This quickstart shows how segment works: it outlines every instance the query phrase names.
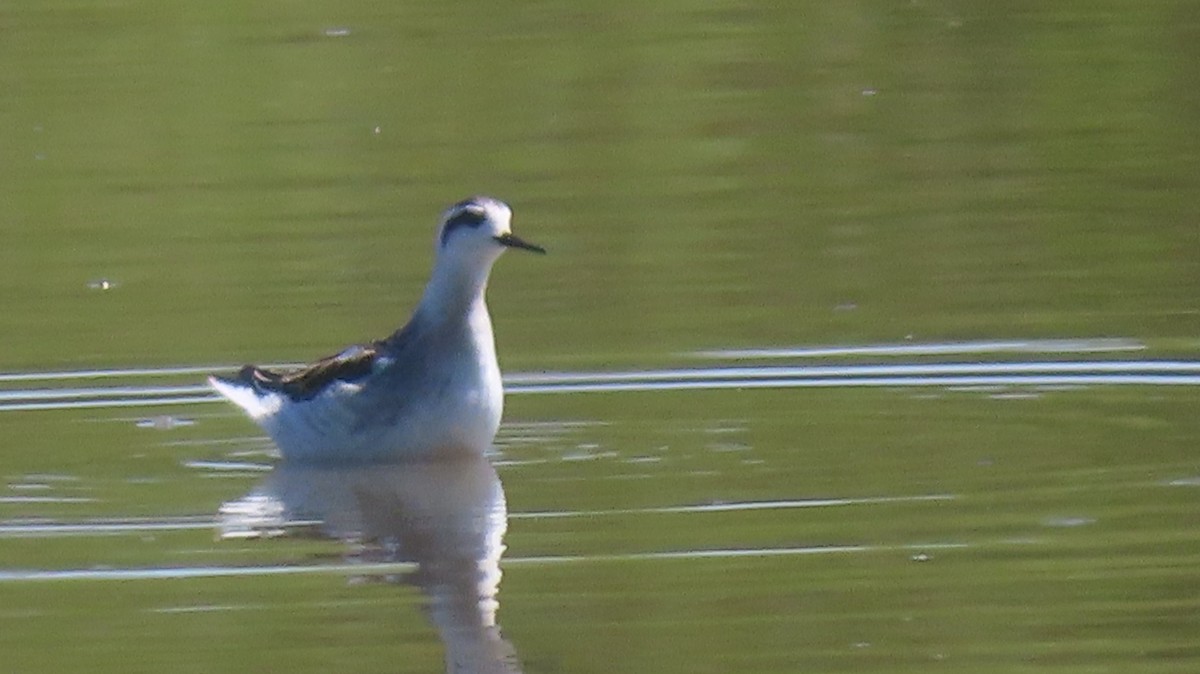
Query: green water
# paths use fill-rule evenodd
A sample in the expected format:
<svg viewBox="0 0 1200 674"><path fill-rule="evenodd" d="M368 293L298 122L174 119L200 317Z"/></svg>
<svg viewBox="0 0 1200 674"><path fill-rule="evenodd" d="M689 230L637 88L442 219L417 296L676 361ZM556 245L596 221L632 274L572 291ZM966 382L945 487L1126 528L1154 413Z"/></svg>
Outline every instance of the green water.
<svg viewBox="0 0 1200 674"><path fill-rule="evenodd" d="M16 1L0 8L0 371L305 360L390 331L405 319L428 273L439 210L470 193L491 193L513 204L517 233L550 249L548 257L508 255L498 263L489 296L505 370L611 369L696 363L686 353L714 348L1022 338L1126 337L1149 346L1135 357L1195 359L1200 347L1200 4L1185 2L493 3ZM582 556L583 561L505 566L498 618L526 671L1182 672L1200 669L1198 392L1192 387L1096 387L1002 400L977 391L847 390L695 391L509 396L506 420L576 424L532 440L509 428L500 473L511 512L628 511L604 515L509 521L506 557ZM416 590L315 576L0 583L0 669L13 672L440 671L443 651ZM51 475L51 493L83 502L0 502L0 519L210 515L261 477L188 469L187 460L238 460L221 441L255 434L252 424L221 405L182 408L1 413L0 497ZM341 555L339 543L307 540L214 542L211 530L109 536L0 539L0 570L309 564ZM944 500L739 512L648 514L642 510L700 503L941 495ZM773 549L865 545L864 553L664 559L637 555L694 550ZM135 427L134 420L163 412L198 422L169 432Z"/></svg>

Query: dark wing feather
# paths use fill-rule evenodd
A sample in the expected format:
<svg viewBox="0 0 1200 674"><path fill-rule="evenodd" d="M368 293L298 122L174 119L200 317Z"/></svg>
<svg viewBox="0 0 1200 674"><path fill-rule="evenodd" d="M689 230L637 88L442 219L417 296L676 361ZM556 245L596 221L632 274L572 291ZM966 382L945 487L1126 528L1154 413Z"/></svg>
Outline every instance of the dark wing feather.
<svg viewBox="0 0 1200 674"><path fill-rule="evenodd" d="M351 382L371 373L375 362L382 350L385 342L377 341L366 345L353 346L335 355L324 358L300 369L282 373L248 365L240 371L240 378L262 389L279 392L296 401L308 400L319 394L326 386L335 381Z"/></svg>

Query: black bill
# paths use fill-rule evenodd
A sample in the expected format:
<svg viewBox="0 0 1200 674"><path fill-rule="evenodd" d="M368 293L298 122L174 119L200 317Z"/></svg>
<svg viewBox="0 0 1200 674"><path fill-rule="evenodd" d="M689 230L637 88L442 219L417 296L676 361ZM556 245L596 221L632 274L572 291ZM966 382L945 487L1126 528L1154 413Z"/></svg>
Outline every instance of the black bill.
<svg viewBox="0 0 1200 674"><path fill-rule="evenodd" d="M523 240L510 232L494 237L496 241L505 246L527 250L542 254L546 253L545 249L541 247Z"/></svg>

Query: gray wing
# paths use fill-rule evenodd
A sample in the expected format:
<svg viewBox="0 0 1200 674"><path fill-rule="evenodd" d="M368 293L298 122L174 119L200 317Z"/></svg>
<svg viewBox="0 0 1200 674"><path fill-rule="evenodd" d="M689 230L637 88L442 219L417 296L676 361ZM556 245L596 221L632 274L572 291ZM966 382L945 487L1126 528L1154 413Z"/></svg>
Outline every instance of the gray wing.
<svg viewBox="0 0 1200 674"><path fill-rule="evenodd" d="M383 351L386 342L377 341L369 344L352 346L339 353L322 359L300 369L287 372L278 372L250 365L244 366L239 374L240 379L260 389L282 393L297 402L311 399L335 381L353 382L370 374Z"/></svg>

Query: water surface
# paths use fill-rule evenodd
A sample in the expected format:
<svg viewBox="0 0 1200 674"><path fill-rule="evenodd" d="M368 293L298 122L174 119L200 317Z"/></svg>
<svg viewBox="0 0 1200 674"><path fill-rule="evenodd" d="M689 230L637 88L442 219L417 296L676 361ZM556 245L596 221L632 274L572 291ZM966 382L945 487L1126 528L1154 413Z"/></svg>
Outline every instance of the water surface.
<svg viewBox="0 0 1200 674"><path fill-rule="evenodd" d="M1180 672L1200 668L1196 534L1200 281L1200 101L1193 78L1200 13L1191 3L818 2L488 3L217 2L187 9L151 2L48 1L6 7L0 69L0 335L0 651L12 672L441 671L448 653L475 653L474 664L527 671ZM516 229L552 254L500 260L489 291L509 393L505 422L490 460L460 471L322 475L279 469L270 441L202 386L204 374L248 362L298 363L394 330L418 298L431 261L435 220L443 206L480 191L513 203Z"/></svg>

